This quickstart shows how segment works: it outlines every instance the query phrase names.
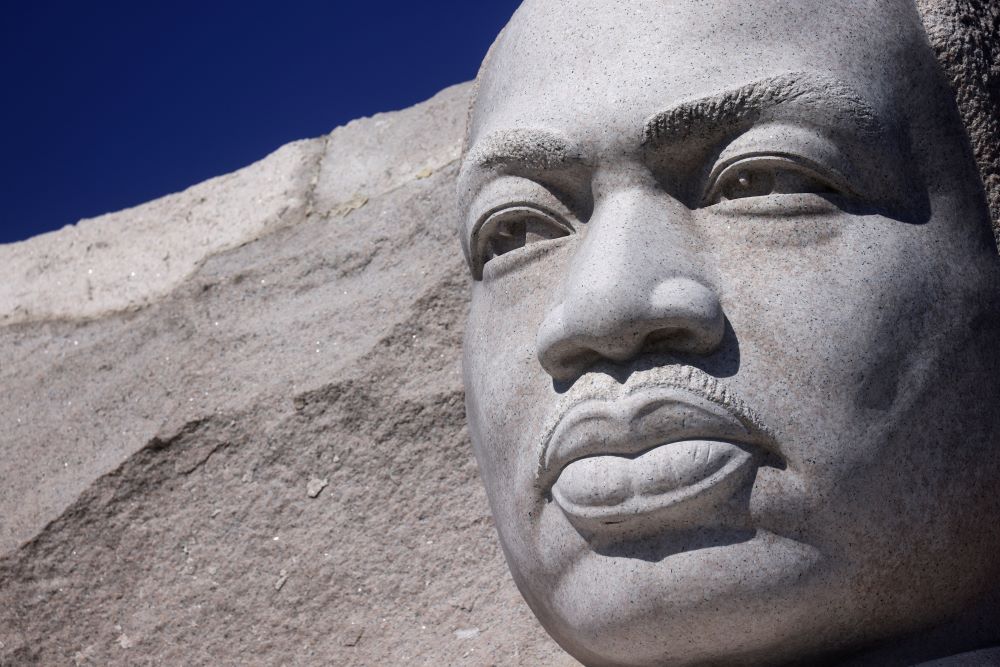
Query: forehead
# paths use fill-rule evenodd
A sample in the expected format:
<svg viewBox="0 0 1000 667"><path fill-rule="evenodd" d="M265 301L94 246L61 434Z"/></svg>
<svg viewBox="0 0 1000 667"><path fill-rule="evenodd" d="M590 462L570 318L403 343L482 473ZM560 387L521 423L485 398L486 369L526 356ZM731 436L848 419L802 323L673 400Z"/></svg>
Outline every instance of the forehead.
<svg viewBox="0 0 1000 667"><path fill-rule="evenodd" d="M601 0L526 0L496 46L491 61L482 74L470 132L471 141L492 131L530 126L556 130L577 141L618 137L623 132L632 133L652 114L679 101L739 87L753 81L791 72L813 72L852 85L876 108L890 103L914 72L914 53L928 51L918 15L911 0L758 0L751 3L716 0L628 0L612 3Z"/></svg>

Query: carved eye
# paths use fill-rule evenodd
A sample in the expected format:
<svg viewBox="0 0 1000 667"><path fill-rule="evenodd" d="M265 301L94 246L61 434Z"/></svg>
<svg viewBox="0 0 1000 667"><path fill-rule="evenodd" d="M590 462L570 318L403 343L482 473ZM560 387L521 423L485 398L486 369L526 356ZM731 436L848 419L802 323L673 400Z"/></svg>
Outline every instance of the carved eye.
<svg viewBox="0 0 1000 667"><path fill-rule="evenodd" d="M839 194L844 192L844 188L837 185L839 177L821 175L818 169L800 160L778 156L760 156L739 160L724 167L712 178L705 204L709 206L725 201L780 194L822 193Z"/></svg>
<svg viewBox="0 0 1000 667"><path fill-rule="evenodd" d="M532 206L514 206L505 208L488 215L473 234L473 246L475 250L475 270L477 277L481 277L482 267L490 260L537 242L556 239L570 235L574 230L552 213Z"/></svg>

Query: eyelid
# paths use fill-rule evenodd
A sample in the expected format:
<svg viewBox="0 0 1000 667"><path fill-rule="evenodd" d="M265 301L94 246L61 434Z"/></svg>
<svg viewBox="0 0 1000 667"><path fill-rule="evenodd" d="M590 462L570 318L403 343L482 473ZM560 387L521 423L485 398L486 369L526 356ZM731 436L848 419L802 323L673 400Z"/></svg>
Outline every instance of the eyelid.
<svg viewBox="0 0 1000 667"><path fill-rule="evenodd" d="M787 158L806 166L818 174L826 177L846 194L868 197L868 179L858 168L858 150L863 157L867 147L859 147L848 138L841 137L834 129L820 127L812 124L780 119L776 119L755 125L730 139L717 155L711 176L714 180L723 169L744 158L771 156ZM865 192L858 192L858 185L864 185Z"/></svg>
<svg viewBox="0 0 1000 667"><path fill-rule="evenodd" d="M835 169L799 155L778 151L761 151L736 155L717 164L712 170L707 180L708 186L702 199L702 206L710 205L718 195L725 174L733 170L744 166L753 167L772 166L800 172L811 178L824 183L841 193L851 196L857 195L845 177Z"/></svg>
<svg viewBox="0 0 1000 667"><path fill-rule="evenodd" d="M576 220L572 206L568 206L552 189L537 181L518 176L505 175L491 180L483 185L476 196L465 208L465 214L460 223L462 247L469 265L474 270L472 237L486 217L505 207L514 206L526 206L537 207L560 220Z"/></svg>
<svg viewBox="0 0 1000 667"><path fill-rule="evenodd" d="M471 268L475 280L481 280L483 275L483 268L486 262L483 258L489 237L488 232L497 225L507 220L527 216L541 218L563 231L568 235L575 232L574 228L564 220L561 215L545 206L530 202L518 201L498 206L483 214L474 224L470 237Z"/></svg>

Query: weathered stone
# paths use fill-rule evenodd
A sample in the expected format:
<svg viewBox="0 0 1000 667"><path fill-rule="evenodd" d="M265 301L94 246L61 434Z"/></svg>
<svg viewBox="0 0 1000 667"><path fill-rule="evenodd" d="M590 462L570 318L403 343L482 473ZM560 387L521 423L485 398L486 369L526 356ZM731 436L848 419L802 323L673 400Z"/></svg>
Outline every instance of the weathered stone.
<svg viewBox="0 0 1000 667"><path fill-rule="evenodd" d="M253 166L154 202L0 249L6 280L0 288L0 412L0 624L0 664L538 664L577 665L542 632L510 582L467 444L459 360L468 278L455 237L454 192L471 88L462 84L411 110L356 121L323 138L293 143ZM1000 8L990 0L917 0L929 39L953 89L996 224L1000 219L997 37ZM894 386L861 378L873 410L891 404ZM576 36L588 45L575 67L597 54L595 29ZM973 653L940 664L988 664L997 654ZM564 50L566 21L524 47L555 39ZM553 83L574 81L548 65L531 72ZM611 599L623 586L592 580L585 584ZM843 515L853 539L869 537L853 514ZM558 281L548 273L537 288L552 300ZM493 335L514 325L494 318L486 323ZM637 42L621 38L614 54L636 49ZM885 609L872 607L872 628L882 621ZM749 14L767 9L761 3L738 7ZM608 90L588 91L607 102ZM775 306L764 300L757 315Z"/></svg>
<svg viewBox="0 0 1000 667"><path fill-rule="evenodd" d="M6 268L0 332L0 452L0 663L5 664L328 664L557 664L566 657L537 626L506 573L465 433L459 355L466 303L464 270L454 233L454 177L470 87L460 85L413 109L354 122L323 139L295 143L249 168L143 206L0 249ZM329 479L329 486L311 500L304 480ZM480 635L460 640L455 632L475 627ZM90 300L86 278L94 268Z"/></svg>

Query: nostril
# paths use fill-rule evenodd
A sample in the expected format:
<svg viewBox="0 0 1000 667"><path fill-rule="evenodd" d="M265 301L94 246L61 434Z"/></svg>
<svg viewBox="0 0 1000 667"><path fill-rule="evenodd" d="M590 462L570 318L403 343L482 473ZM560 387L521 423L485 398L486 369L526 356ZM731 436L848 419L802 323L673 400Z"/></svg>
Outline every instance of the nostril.
<svg viewBox="0 0 1000 667"><path fill-rule="evenodd" d="M646 337L643 347L651 351L664 351L706 355L712 353L721 341L724 334L724 320L722 326L716 331L708 332L704 330L696 332L686 328L668 329L658 329L653 331Z"/></svg>
<svg viewBox="0 0 1000 667"><path fill-rule="evenodd" d="M673 351L704 355L712 353L720 346L725 334L725 317L721 303L715 291L704 284L691 278L674 278L661 283L654 289L650 299L650 327L647 334L647 343L665 347Z"/></svg>
<svg viewBox="0 0 1000 667"><path fill-rule="evenodd" d="M661 328L650 332L646 337L644 343L645 347L658 349L663 348L681 348L685 351L690 351L691 348L697 345L696 341L698 337L694 335L685 328Z"/></svg>
<svg viewBox="0 0 1000 667"><path fill-rule="evenodd" d="M715 292L703 284L690 278L672 277L656 285L644 300L640 294L625 295L615 290L588 289L580 292L588 298L571 298L552 309L542 324L537 337L537 357L544 370L557 381L572 381L601 359L624 363L646 352L668 352L707 355L718 349L725 335L725 316Z"/></svg>
<svg viewBox="0 0 1000 667"><path fill-rule="evenodd" d="M580 375L582 369L590 368L601 359L601 355L594 351L585 347L571 346L560 348L553 348L544 353L539 355L539 361L548 374L555 380L561 382L570 382Z"/></svg>
<svg viewBox="0 0 1000 667"><path fill-rule="evenodd" d="M539 330L536 343L537 357L540 364L551 377L558 381L571 381L580 373L580 369L588 367L600 359L600 354L584 341L584 337L578 332L568 330L562 316L564 307L560 304L550 312Z"/></svg>

